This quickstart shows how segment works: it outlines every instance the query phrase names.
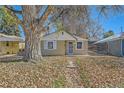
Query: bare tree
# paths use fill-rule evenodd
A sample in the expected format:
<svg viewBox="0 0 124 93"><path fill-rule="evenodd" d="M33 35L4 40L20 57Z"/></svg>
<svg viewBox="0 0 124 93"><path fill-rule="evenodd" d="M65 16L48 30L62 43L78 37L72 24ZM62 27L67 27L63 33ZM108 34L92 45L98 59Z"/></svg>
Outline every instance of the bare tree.
<svg viewBox="0 0 124 93"><path fill-rule="evenodd" d="M100 23L98 21L94 20L90 20L89 24L86 28L85 30L87 34L89 40L98 40L102 39L104 31L104 29Z"/></svg>
<svg viewBox="0 0 124 93"><path fill-rule="evenodd" d="M12 7L14 6L5 6L8 11L12 13L11 14L17 18L18 18L19 21L23 28L25 33L25 53L24 58L27 60L33 60L40 61L42 58L40 43L40 41L46 30L47 30L45 25L44 27L44 24L48 19L51 14L52 16L52 21L56 22L54 21L57 19L61 19L62 22L64 27L68 30L65 31L68 31L72 33L77 33L75 34L85 31L83 30L87 27L89 20L88 22L88 18L91 13L89 11L89 6L54 6L39 6L29 5L31 6L26 5L25 6L21 6L22 8L22 10L17 10ZM100 14L104 14L106 10L106 9L110 9L112 8L110 6L97 6L97 8ZM20 19L15 15L17 14L21 14L23 16L23 20L19 20ZM114 6L112 7L116 10L120 10L121 9L120 6ZM47 25L48 25L52 22L50 21ZM106 8L109 7L110 7L110 8ZM99 29L98 27L97 29Z"/></svg>
<svg viewBox="0 0 124 93"><path fill-rule="evenodd" d="M88 25L89 18L89 14L90 14L88 6L82 5L84 6L73 6L69 5L71 6L57 6L55 7L57 12L56 12L56 16L57 14L61 14L59 17L58 15L59 19L58 17L59 22L61 22L63 26L64 30L72 34L78 34L76 35L80 34L80 31L81 33L86 26L87 25ZM59 10L60 13L58 13Z"/></svg>
<svg viewBox="0 0 124 93"><path fill-rule="evenodd" d="M43 35L46 30L44 24L46 20L47 22L48 17L52 12L52 8L53 10L52 6L39 6L29 5L31 6L27 5L21 6L22 8L22 10L20 11L16 10L11 6L7 6L5 7L15 15L17 14L17 13L22 15L23 16L23 20L20 20L20 22L24 30L25 36L25 54L24 56L25 60L33 60L40 61L42 59L41 48L41 44L40 42Z"/></svg>
<svg viewBox="0 0 124 93"><path fill-rule="evenodd" d="M91 17L91 15L92 7L84 5L80 6L59 6L58 5L57 10L62 11L60 18L59 16L59 21L60 19L63 25L64 29L70 33L78 35L87 33L89 38L91 38L91 37L95 39L95 38L98 39L100 38L103 32L103 28L102 27L99 23L100 22L94 21ZM106 6L93 6L95 9L98 15L97 16L98 19L101 15L101 17L104 17L108 18L110 14L111 15L115 15L115 14L123 11L123 6L119 6L115 5L110 6L104 5Z"/></svg>

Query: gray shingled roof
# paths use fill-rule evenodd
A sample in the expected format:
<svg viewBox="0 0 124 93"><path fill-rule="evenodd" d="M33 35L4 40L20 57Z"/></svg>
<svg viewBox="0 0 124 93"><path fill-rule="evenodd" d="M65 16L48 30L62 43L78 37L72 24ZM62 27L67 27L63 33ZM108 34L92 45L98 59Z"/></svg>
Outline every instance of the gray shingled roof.
<svg viewBox="0 0 124 93"><path fill-rule="evenodd" d="M20 42L24 41L21 37L13 36L6 35L2 34L0 34L0 41L20 41Z"/></svg>
<svg viewBox="0 0 124 93"><path fill-rule="evenodd" d="M124 36L116 35L112 35L114 36L111 36L107 38L100 40L94 43L94 44L103 43L116 40L123 39L124 39Z"/></svg>

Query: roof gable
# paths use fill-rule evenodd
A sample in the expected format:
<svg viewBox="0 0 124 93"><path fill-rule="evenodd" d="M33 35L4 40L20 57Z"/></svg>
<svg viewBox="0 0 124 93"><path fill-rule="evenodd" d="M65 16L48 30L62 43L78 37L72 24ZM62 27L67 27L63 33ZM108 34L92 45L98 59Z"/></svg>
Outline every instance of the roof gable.
<svg viewBox="0 0 124 93"><path fill-rule="evenodd" d="M64 31L58 31L60 32L56 32L46 35L47 36L42 36L44 37L40 40L75 40L75 38L70 34Z"/></svg>

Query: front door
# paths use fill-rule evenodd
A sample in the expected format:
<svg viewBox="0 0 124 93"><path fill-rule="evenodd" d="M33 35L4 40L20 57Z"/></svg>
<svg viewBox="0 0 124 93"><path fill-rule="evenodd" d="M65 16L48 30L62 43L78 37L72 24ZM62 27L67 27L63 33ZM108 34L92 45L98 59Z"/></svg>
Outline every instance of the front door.
<svg viewBox="0 0 124 93"><path fill-rule="evenodd" d="M68 45L68 54L73 54L73 42L69 42Z"/></svg>

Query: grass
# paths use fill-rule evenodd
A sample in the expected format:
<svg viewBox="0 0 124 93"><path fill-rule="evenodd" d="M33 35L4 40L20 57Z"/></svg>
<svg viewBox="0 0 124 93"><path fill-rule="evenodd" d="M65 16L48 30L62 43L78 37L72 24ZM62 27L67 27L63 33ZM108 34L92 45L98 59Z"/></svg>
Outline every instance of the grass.
<svg viewBox="0 0 124 93"><path fill-rule="evenodd" d="M65 82L65 77L64 76L60 76L57 80L54 80L53 85L53 87L57 88L61 88L65 86L66 80Z"/></svg>
<svg viewBox="0 0 124 93"><path fill-rule="evenodd" d="M88 77L86 73L82 71L81 73L80 71L80 77L82 81L82 82L84 85L84 87L89 87L90 83L89 77Z"/></svg>
<svg viewBox="0 0 124 93"><path fill-rule="evenodd" d="M79 76L80 74L81 82L82 82L84 87L89 87L90 83L90 80L88 76L87 71L86 72L84 67L81 67L81 61L78 57L77 59L77 62L76 62L78 66Z"/></svg>

